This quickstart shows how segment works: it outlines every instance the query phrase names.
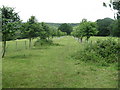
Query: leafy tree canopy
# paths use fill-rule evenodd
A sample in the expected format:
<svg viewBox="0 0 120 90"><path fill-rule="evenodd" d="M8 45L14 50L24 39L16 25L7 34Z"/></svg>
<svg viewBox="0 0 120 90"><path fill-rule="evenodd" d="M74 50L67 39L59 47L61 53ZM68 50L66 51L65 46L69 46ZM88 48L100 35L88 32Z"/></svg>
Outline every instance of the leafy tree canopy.
<svg viewBox="0 0 120 90"><path fill-rule="evenodd" d="M82 38L85 37L86 37L87 42L88 40L91 36L92 36L97 34L98 32L97 28L97 24L94 22L87 21L87 19L83 19L81 23L80 22L79 26L75 27L73 33L72 31L72 35L76 37L81 39L81 43L82 42Z"/></svg>
<svg viewBox="0 0 120 90"><path fill-rule="evenodd" d="M63 31L61 32L66 32L68 36L69 35L70 35L73 29L72 26L68 25L70 24L64 23L63 25L62 23L58 29L59 30Z"/></svg>
<svg viewBox="0 0 120 90"><path fill-rule="evenodd" d="M2 37L4 41L5 39L5 41L9 39L14 36L15 29L16 31L20 26L19 22L20 24L20 18L18 14L19 13L14 12L14 8L2 6L4 7L0 8L0 9L2 16L2 35L3 33Z"/></svg>
<svg viewBox="0 0 120 90"><path fill-rule="evenodd" d="M110 35L110 30L109 26L114 22L114 20L110 18L105 18L103 19L99 19L96 21L98 26L98 31L99 31L97 35L100 36L106 36Z"/></svg>
<svg viewBox="0 0 120 90"><path fill-rule="evenodd" d="M3 46L3 50L2 59L4 57L6 50L6 41L10 38L14 36L15 32L20 26L19 25L21 24L17 24L21 21L20 20L18 13L14 12L14 8L2 6L4 7L0 8L0 10L2 17L2 34Z"/></svg>

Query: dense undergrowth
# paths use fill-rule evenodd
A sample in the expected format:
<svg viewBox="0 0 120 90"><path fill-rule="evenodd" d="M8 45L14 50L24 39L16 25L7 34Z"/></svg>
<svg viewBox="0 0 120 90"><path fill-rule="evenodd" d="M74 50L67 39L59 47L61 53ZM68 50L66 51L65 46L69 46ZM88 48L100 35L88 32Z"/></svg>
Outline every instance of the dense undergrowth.
<svg viewBox="0 0 120 90"><path fill-rule="evenodd" d="M98 40L94 42L92 42L92 41L88 43L89 42L85 43L83 50L81 50L74 54L76 55L74 55L75 59L77 59L82 60L86 62L92 62L97 63L103 66L109 66L111 64L116 63L114 64L118 65L118 62L120 54L120 46L118 40L111 38L107 38L109 39L102 40Z"/></svg>

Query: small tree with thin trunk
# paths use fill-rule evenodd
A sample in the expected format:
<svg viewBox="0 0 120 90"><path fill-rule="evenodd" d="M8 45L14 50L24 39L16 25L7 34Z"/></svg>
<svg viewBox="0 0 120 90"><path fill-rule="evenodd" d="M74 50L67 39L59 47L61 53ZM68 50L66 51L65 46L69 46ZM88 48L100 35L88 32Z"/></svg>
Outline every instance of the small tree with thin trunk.
<svg viewBox="0 0 120 90"><path fill-rule="evenodd" d="M46 40L44 39L49 40L50 36L52 36L51 32L52 34L51 29L47 24L46 25L43 21L42 23L39 23L37 29L37 37L38 35L41 40Z"/></svg>
<svg viewBox="0 0 120 90"><path fill-rule="evenodd" d="M86 38L87 42L88 41L90 37L97 34L98 32L97 28L97 24L95 22L91 22L86 20L82 20L81 24L80 22L80 27L82 31L82 32Z"/></svg>
<svg viewBox="0 0 120 90"><path fill-rule="evenodd" d="M38 28L37 24L38 26L37 21L35 17L36 16L31 16L27 22L28 23L23 23L22 26L21 31L24 36L28 37L29 41L29 48L31 48L32 39L37 36L37 26Z"/></svg>
<svg viewBox="0 0 120 90"><path fill-rule="evenodd" d="M3 50L2 59L4 57L6 50L6 42L9 38L14 36L16 30L18 29L19 25L20 19L18 15L18 13L14 12L14 8L2 6L4 7L0 8L0 9L2 16L2 36L3 46Z"/></svg>
<svg viewBox="0 0 120 90"><path fill-rule="evenodd" d="M77 26L72 34L73 34L73 36L77 37L79 41L80 38L81 42L82 42L83 37L86 37L87 42L91 36L96 35L98 31L97 30L97 24L94 22L87 21L87 19L83 19L81 23L80 22L79 26Z"/></svg>
<svg viewBox="0 0 120 90"><path fill-rule="evenodd" d="M84 36L84 34L83 29L79 26L81 25L74 27L72 34L74 37L78 38L79 41L80 39L81 44Z"/></svg>

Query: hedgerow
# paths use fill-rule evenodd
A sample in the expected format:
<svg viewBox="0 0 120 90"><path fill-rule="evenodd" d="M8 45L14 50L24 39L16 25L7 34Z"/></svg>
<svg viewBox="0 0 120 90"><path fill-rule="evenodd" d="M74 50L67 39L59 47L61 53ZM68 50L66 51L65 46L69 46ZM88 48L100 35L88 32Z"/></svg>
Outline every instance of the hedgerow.
<svg viewBox="0 0 120 90"><path fill-rule="evenodd" d="M89 62L99 63L103 65L106 65L114 63L118 63L119 58L120 54L120 46L118 40L110 38L109 39L103 40L98 40L94 42L85 43L85 45L83 49L83 50L77 52L74 56L76 59L82 60L87 62L91 61Z"/></svg>

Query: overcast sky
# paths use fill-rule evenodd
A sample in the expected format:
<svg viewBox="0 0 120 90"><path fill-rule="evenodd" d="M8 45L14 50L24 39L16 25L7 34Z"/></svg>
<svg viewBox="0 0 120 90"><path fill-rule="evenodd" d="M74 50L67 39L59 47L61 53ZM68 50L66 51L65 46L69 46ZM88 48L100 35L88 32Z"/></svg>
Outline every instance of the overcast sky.
<svg viewBox="0 0 120 90"><path fill-rule="evenodd" d="M66 23L78 23L84 18L88 19L90 21L96 21L98 19L102 19L106 17L114 18L114 15L112 11L108 8L103 7L102 5L103 1L107 2L110 0L0 0L0 8L3 5L13 7L15 7L15 11L20 13L19 14L20 17L25 23L31 15L37 16L36 17L39 22L43 22Z"/></svg>

